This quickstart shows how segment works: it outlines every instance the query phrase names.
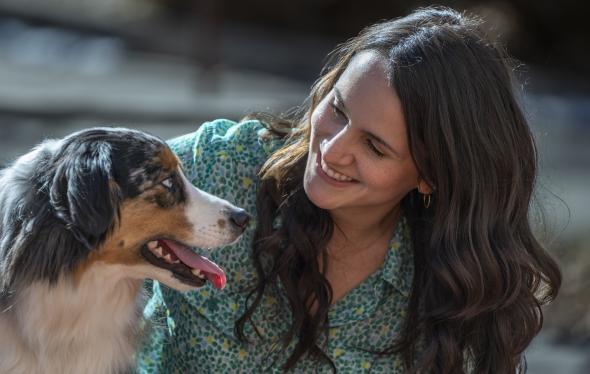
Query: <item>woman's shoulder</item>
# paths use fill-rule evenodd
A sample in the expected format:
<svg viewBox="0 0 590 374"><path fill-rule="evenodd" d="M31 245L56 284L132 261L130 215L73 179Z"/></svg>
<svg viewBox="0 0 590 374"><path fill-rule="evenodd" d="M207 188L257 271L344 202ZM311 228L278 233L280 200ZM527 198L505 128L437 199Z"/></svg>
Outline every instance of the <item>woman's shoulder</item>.
<svg viewBox="0 0 590 374"><path fill-rule="evenodd" d="M262 122L255 119L251 119L238 122L226 119L217 119L202 124L196 131L168 140L168 143L172 150L180 156L182 161L189 164L193 161L192 159L201 157L208 152L215 152L226 151L218 155L223 158L225 154L233 153L257 158L261 157L267 157L275 150L282 145L282 139L270 136L267 126Z"/></svg>
<svg viewBox="0 0 590 374"><path fill-rule="evenodd" d="M257 120L247 120L239 122L226 119L217 119L212 121L203 123L197 131L199 136L198 140L202 142L212 142L217 143L230 142L237 143L242 142L257 141L261 138L261 134L265 129L265 125L261 122Z"/></svg>
<svg viewBox="0 0 590 374"><path fill-rule="evenodd" d="M225 119L219 119L203 123L196 131L171 139L168 143L173 152L178 156L190 181L199 188L204 189L211 193L218 193L223 191L210 191L209 187L220 188L227 190L230 183L242 178L247 185L255 177L259 169L269 156L283 145L283 139L267 135L269 131L264 123L257 120L249 120L238 122Z"/></svg>

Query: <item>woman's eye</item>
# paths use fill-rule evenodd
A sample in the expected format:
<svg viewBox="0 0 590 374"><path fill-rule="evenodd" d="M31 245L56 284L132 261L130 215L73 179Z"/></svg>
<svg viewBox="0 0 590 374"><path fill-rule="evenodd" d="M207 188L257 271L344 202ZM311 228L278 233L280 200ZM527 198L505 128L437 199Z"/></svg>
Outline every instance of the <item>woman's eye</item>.
<svg viewBox="0 0 590 374"><path fill-rule="evenodd" d="M379 157L383 157L384 155L373 143L370 139L367 139L366 141L367 145L372 152Z"/></svg>
<svg viewBox="0 0 590 374"><path fill-rule="evenodd" d="M173 185L173 183L172 178L167 178L161 182L162 185L168 189L172 189Z"/></svg>
<svg viewBox="0 0 590 374"><path fill-rule="evenodd" d="M337 105L333 103L330 103L330 104L332 108L333 112L337 117L346 118L346 116L343 111L339 109Z"/></svg>

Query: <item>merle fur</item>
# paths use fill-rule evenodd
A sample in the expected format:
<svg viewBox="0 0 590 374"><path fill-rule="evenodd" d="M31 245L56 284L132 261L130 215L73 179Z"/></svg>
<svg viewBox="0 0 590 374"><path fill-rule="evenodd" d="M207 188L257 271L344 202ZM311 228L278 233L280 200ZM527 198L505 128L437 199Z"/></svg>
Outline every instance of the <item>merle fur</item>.
<svg viewBox="0 0 590 374"><path fill-rule="evenodd" d="M6 303L10 295L36 281L56 282L62 272L70 272L98 245L103 242L118 221L120 204L125 199L137 196L145 182L159 180L162 169L153 164L156 154L167 146L158 138L138 131L116 128L94 128L75 133L61 140L45 141L29 154L17 160L12 166L0 171L0 305Z"/></svg>

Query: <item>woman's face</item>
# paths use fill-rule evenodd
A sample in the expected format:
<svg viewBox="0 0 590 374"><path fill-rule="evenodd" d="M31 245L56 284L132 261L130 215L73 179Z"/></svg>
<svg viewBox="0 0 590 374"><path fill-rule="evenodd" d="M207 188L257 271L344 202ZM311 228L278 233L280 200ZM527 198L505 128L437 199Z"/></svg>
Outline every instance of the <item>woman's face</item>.
<svg viewBox="0 0 590 374"><path fill-rule="evenodd" d="M376 52L366 51L355 56L329 93L317 106L311 115L311 135L309 152L304 178L304 188L308 197L316 206L334 212L341 211L361 217L367 214L384 215L396 208L403 197L418 185L419 175L410 153L406 126L400 100L392 87L388 85L386 60Z"/></svg>

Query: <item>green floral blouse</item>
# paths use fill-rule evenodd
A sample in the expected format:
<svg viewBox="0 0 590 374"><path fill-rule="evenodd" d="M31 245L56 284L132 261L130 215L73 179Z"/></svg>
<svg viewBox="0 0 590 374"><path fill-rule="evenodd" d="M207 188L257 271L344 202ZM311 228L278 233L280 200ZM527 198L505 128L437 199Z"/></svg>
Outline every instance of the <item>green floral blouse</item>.
<svg viewBox="0 0 590 374"><path fill-rule="evenodd" d="M181 293L155 282L149 284L151 296L143 315L152 322L152 327L137 355L139 373L279 373L295 342L284 348L279 341L282 332L287 329L291 316L287 301L280 284L268 291L253 317L261 336L256 335L250 325L246 324L245 332L250 342L245 344L237 340L234 331L234 323L244 312L247 292L256 275L251 258L250 244L256 219L255 202L257 171L270 154L281 146L281 141L263 136L266 128L258 121L233 122L226 120L218 120L204 124L193 133L173 139L169 143L183 163L188 179L199 188L219 196L247 210L253 217L253 222L237 244L216 249L207 255L226 270L228 284L224 290L217 290L208 285L196 291ZM339 373L399 373L403 372L401 356L384 356L376 353L389 347L399 332L406 312L413 271L412 251L406 222L402 218L390 242L390 248L382 267L333 305L329 313L329 337L325 352L333 361ZM297 373L332 372L329 365L303 356L293 371Z"/></svg>

